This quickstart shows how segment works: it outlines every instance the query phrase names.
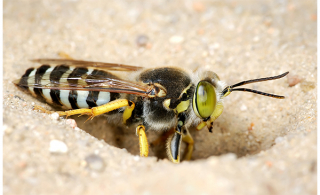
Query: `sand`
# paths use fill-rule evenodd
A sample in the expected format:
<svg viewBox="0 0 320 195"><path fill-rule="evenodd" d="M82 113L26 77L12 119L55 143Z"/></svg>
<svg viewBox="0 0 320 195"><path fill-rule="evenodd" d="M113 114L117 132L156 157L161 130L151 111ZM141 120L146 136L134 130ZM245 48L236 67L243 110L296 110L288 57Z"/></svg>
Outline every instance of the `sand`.
<svg viewBox="0 0 320 195"><path fill-rule="evenodd" d="M317 62L316 1L173 1L79 1L75 0L55 1L26 0L15 1L5 0L3 10L4 47L3 60L3 194L229 194L316 194L317 168L317 133L316 110ZM200 68L207 68L217 73L221 79L230 85L245 80L277 75L290 70L290 75L280 80L251 84L248 88L286 96L283 100L276 99L243 92L233 92L224 101L225 108L223 114L215 121L212 134L207 129L191 131L195 144L192 160L174 164L167 159L165 151L165 142L153 143L162 133L151 131L146 133L151 144L149 158L139 158L139 146L134 127L128 128L111 124L101 116L85 123L86 117L65 119L31 110L35 104L50 110L55 110L48 105L17 89L11 82L24 74L25 70L38 65L28 60L36 58L61 58L62 54L70 56L75 59L120 63L147 67L176 66L191 71Z"/></svg>

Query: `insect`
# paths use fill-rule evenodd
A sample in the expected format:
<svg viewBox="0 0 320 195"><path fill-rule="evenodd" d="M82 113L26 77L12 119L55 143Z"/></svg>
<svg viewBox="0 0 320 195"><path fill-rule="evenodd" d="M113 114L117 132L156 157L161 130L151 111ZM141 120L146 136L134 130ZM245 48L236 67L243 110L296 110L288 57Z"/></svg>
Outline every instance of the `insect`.
<svg viewBox="0 0 320 195"><path fill-rule="evenodd" d="M193 78L183 70L172 67L163 67L143 70L142 67L108 63L63 59L37 59L32 61L41 63L41 67L28 69L22 77L14 82L15 85L41 100L67 111L58 111L60 116L80 115L89 115L89 120L99 115L104 115L116 121L120 121L126 125L135 125L137 134L139 138L140 156L148 156L149 147L146 134L146 130L163 131L174 130L167 140L167 155L172 162L179 163L181 159L180 148L182 140L187 143L186 160L191 160L193 148L193 139L189 132L189 127L194 124L199 131L206 126L211 133L213 123L221 114L223 110L223 99L234 91L245 91L280 99L286 97L246 88L237 88L240 86L252 83L278 79L286 76L289 72L276 76L243 81L227 87L214 72L205 70L199 73L197 78ZM123 73L123 71L133 74L137 73L135 80L126 79L119 77L114 73ZM37 107L45 112L52 113L43 108Z"/></svg>

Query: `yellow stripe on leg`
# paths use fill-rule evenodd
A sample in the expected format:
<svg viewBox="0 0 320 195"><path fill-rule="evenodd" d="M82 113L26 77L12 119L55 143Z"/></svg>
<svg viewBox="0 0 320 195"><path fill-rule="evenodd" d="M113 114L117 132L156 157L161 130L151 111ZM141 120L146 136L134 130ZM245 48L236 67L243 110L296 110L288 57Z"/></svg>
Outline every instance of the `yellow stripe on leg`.
<svg viewBox="0 0 320 195"><path fill-rule="evenodd" d="M33 110L35 110L39 111L43 113L50 114L54 113L54 111L50 111L45 109L46 108L40 107L42 106L35 105L33 108Z"/></svg>
<svg viewBox="0 0 320 195"><path fill-rule="evenodd" d="M118 109L122 107L129 106L129 100L125 99L117 99L119 100L115 100L103 105L89 109L78 109L66 111L62 111L56 112L61 116L69 116L78 114L85 115L90 115L89 119L93 119L96 116L112 111Z"/></svg>
<svg viewBox="0 0 320 195"><path fill-rule="evenodd" d="M112 111L120 108L125 106L129 106L129 100L125 99L117 99L119 100L115 100L103 105L97 107L93 107L92 109L92 113L96 116Z"/></svg>
<svg viewBox="0 0 320 195"><path fill-rule="evenodd" d="M132 102L131 101L131 106L127 106L123 114L123 124L126 124L126 122L132 115L132 111L134 110L135 106L136 105Z"/></svg>
<svg viewBox="0 0 320 195"><path fill-rule="evenodd" d="M137 134L139 138L140 154L141 157L147 157L148 155L148 147L149 147L146 134L145 131L145 127L143 125L139 125L136 129L136 134Z"/></svg>
<svg viewBox="0 0 320 195"><path fill-rule="evenodd" d="M90 109L74 109L76 110L60 111L56 112L61 116L68 116L66 117L78 114L85 115L92 115L92 110ZM94 117L93 115L92 119Z"/></svg>
<svg viewBox="0 0 320 195"><path fill-rule="evenodd" d="M191 160L192 155L194 146L194 141L191 135L187 129L186 128L187 133L185 134L183 134L182 141L186 142L187 143L187 147L186 151L187 150L184 157L184 160L188 160L187 161Z"/></svg>

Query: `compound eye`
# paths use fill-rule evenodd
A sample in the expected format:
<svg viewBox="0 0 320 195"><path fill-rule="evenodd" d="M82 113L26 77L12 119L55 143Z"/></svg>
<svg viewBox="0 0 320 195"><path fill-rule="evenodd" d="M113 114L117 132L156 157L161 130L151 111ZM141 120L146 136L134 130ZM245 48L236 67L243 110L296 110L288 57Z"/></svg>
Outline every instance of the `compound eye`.
<svg viewBox="0 0 320 195"><path fill-rule="evenodd" d="M193 100L193 105L195 105L195 106L194 110L197 115L202 118L208 118L213 112L215 108L216 102L216 95L214 87L212 84L206 81L200 81L197 86Z"/></svg>

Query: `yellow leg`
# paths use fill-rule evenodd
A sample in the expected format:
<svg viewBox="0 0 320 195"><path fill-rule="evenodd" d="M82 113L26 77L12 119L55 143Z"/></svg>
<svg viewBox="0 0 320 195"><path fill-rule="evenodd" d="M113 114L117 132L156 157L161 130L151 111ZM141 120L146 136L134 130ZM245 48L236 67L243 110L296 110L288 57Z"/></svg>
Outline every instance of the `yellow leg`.
<svg viewBox="0 0 320 195"><path fill-rule="evenodd" d="M117 99L119 100L115 100L103 105L89 109L78 109L61 112L59 112L57 113L61 116L65 116L63 115L69 116L78 114L85 115L90 115L89 119L93 119L96 116L112 111L125 106L129 106L129 100L125 99Z"/></svg>
<svg viewBox="0 0 320 195"><path fill-rule="evenodd" d="M187 129L185 129L186 131L186 133L183 133L182 141L186 142L187 143L187 147L186 151L187 150L184 157L184 160L188 160L187 161L191 160L192 155L194 146L194 141L191 135Z"/></svg>
<svg viewBox="0 0 320 195"><path fill-rule="evenodd" d="M89 109L79 109L64 111L58 111L56 112L60 115L59 116L68 116L80 114L81 115L88 115L90 116L87 120L92 119L96 116L115 110L122 107L129 106L129 111L125 112L126 116L125 114L126 120L129 118L130 118L132 111L134 108L134 103L126 99L117 99L119 100L115 100L103 105ZM34 109L39 110L46 113L50 114L54 112L51 111L48 111L45 109L39 106L35 106Z"/></svg>
<svg viewBox="0 0 320 195"><path fill-rule="evenodd" d="M42 107L37 105L36 104L33 108L33 110L37 110L43 113L50 114L54 113L54 111L49 111Z"/></svg>
<svg viewBox="0 0 320 195"><path fill-rule="evenodd" d="M139 125L136 129L136 134L137 134L139 138L140 154L141 157L147 157L148 155L148 151L149 151L148 149L149 147L146 134L145 131L145 127L143 125Z"/></svg>
<svg viewBox="0 0 320 195"><path fill-rule="evenodd" d="M123 114L123 124L126 124L126 121L131 117L132 113L133 109L134 111L135 105L134 103L130 101L129 103L131 103L131 105L127 106Z"/></svg>

